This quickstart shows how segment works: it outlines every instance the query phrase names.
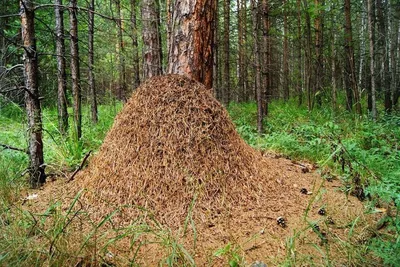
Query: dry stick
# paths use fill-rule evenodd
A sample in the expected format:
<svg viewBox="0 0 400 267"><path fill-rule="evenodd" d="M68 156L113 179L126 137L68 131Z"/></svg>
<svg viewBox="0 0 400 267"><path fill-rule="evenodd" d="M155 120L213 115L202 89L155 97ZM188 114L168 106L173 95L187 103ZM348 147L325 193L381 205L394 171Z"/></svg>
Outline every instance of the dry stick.
<svg viewBox="0 0 400 267"><path fill-rule="evenodd" d="M23 149L19 148L4 144L0 144L0 147L4 147L2 148L12 150L22 152L26 154L28 154L28 151Z"/></svg>
<svg viewBox="0 0 400 267"><path fill-rule="evenodd" d="M83 166L85 163L87 159L90 155L92 151L90 150L85 156L80 165L75 171L72 175L67 181L68 182L72 181L76 175L83 167Z"/></svg>

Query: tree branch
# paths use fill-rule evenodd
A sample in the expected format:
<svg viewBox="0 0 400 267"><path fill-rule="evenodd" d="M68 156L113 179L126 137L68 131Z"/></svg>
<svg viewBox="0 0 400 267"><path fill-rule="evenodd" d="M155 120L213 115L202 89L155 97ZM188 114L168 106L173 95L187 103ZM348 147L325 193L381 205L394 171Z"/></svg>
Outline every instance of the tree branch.
<svg viewBox="0 0 400 267"><path fill-rule="evenodd" d="M83 167L83 166L85 163L87 159L90 155L92 151L89 151L86 155L82 161L80 165L75 171L72 175L67 181L68 182L72 181L76 175Z"/></svg>
<svg viewBox="0 0 400 267"><path fill-rule="evenodd" d="M4 144L0 144L0 147L4 147L2 148L16 151L22 152L26 154L28 154L30 153L26 150L19 148L14 147L9 145Z"/></svg>

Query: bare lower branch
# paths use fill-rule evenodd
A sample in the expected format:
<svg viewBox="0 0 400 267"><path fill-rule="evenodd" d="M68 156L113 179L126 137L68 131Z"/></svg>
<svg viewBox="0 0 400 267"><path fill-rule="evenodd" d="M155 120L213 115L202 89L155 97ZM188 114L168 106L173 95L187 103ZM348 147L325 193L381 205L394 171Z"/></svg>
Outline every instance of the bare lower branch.
<svg viewBox="0 0 400 267"><path fill-rule="evenodd" d="M0 144L0 147L4 147L2 148L16 151L22 152L26 154L30 153L26 150L19 148L4 144Z"/></svg>

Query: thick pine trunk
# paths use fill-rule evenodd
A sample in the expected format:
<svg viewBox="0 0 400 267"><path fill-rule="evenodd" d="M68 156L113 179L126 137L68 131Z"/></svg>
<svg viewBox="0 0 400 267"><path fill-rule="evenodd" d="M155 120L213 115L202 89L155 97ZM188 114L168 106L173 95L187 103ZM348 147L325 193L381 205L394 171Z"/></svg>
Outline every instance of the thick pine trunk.
<svg viewBox="0 0 400 267"><path fill-rule="evenodd" d="M38 187L45 182L46 178L45 171L43 153L42 130L41 108L39 96L38 79L38 62L36 45L34 21L34 10L32 1L28 0L21 0L20 3L21 25L21 29L24 52L24 69L25 91L25 104L27 113L28 127L28 136L30 164L29 169L30 178L29 181L31 186L35 188Z"/></svg>
<svg viewBox="0 0 400 267"><path fill-rule="evenodd" d="M133 57L133 78L132 76L133 84L133 89L136 89L140 84L139 61L139 57L138 36L137 20L136 15L136 6L137 2L136 0L132 0L130 1L131 7L131 25L132 37Z"/></svg>
<svg viewBox="0 0 400 267"><path fill-rule="evenodd" d="M70 28L70 34L71 66L72 87L73 99L74 123L77 138L80 139L82 134L82 116L81 97L80 74L78 35L77 7L77 0L70 0L69 10Z"/></svg>
<svg viewBox="0 0 400 267"><path fill-rule="evenodd" d="M170 17L172 22L170 27L168 64L167 73L184 74L202 83L208 88L212 88L213 52L213 22L215 14L214 9L214 0L176 0L173 4Z"/></svg>
<svg viewBox="0 0 400 267"><path fill-rule="evenodd" d="M88 82L90 95L91 111L91 119L93 123L98 123L98 115L97 102L95 82L95 78L93 69L94 67L94 46L93 48L94 42L94 13L95 9L94 4L94 0L90 0L89 4L88 19Z"/></svg>
<svg viewBox="0 0 400 267"><path fill-rule="evenodd" d="M64 135L66 135L68 128L68 121L67 100L66 96L67 88L66 66L65 55L64 28L62 0L55 0L55 24L56 40L57 78L57 89L58 87L57 94L58 120L58 127L60 132Z"/></svg>
<svg viewBox="0 0 400 267"><path fill-rule="evenodd" d="M143 65L144 79L159 75L161 74L161 69L160 46L160 33L158 25L159 25L158 21L157 8L156 0L144 0L141 7L142 19L143 48L143 53L144 61Z"/></svg>

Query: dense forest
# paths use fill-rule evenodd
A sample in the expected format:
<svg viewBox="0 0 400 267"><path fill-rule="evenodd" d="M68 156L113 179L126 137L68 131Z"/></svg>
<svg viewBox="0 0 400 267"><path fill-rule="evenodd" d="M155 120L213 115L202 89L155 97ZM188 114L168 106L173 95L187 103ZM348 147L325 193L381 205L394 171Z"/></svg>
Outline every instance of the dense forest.
<svg viewBox="0 0 400 267"><path fill-rule="evenodd" d="M378 224L369 233L368 241L356 245L351 235L362 215L347 224L350 233L346 241L337 233L337 238L346 244L347 265L381 265L394 266L400 262L396 255L400 254L399 224L400 186L399 177L400 103L400 3L395 0L312 0L196 0L85 0L26 0L14 1L0 0L2 5L0 12L0 130L0 175L1 183L0 232L8 238L13 231L7 228L9 218L16 217L27 225L29 237L39 220L32 215L34 226L27 222L30 212L17 214L9 209L28 188L39 188L53 177L65 177L70 182L82 171L92 151L98 150L117 113L128 104L135 110L141 106L129 98L139 87L158 95L146 81L150 80L166 98L170 95L154 77L166 74L184 74L204 85L204 91L196 89L197 93L205 94L205 100L190 95L199 106L213 105L209 112L219 114L218 104L208 99L208 91L227 109L237 131L248 144L266 154L273 150L275 157L289 158L308 173L316 164L321 178L340 180L342 191L361 200L368 214L384 214L380 217L364 220ZM43 230L50 243L49 264L75 265L54 248L72 219L72 205L61 226L53 224L53 233ZM231 241L212 255L226 259L230 266L249 265L244 256L246 250ZM0 253L0 264L17 263L25 265L42 257L30 252L22 258L17 256L19 244L13 252ZM295 257L287 251L294 251L294 240L300 235L293 233L286 243L286 258L279 260L289 266L310 264L312 258ZM340 253L330 255L325 243L325 233L315 228L316 224L308 223L308 228L317 234L322 244L323 265L337 265ZM182 248L167 265L193 264L188 252ZM187 80L166 80L174 99L179 97L179 85ZM207 130L221 126L220 132L229 135L229 124L211 123ZM153 96L148 98L155 106L153 112L161 109L164 100ZM110 135L119 136L124 146L124 136L111 129ZM129 115L119 115L115 127ZM238 150L248 151L234 138ZM241 176L242 164L233 160ZM93 257L92 263L101 265L105 262ZM187 161L187 172L196 173ZM111 146L106 139L104 147L112 151ZM230 150L222 146L221 150L229 156ZM105 163L107 157L99 151L99 156ZM138 92L137 100L148 101ZM183 107L181 112L194 115ZM207 119L203 118L202 126L208 125ZM168 109L162 109L164 114L170 114ZM139 111L130 117L138 118ZM240 160L243 152L236 152ZM127 127L137 127L126 122ZM286 223L278 220L280 227ZM125 107L121 114L128 114ZM79 251L88 243L89 237Z"/></svg>

